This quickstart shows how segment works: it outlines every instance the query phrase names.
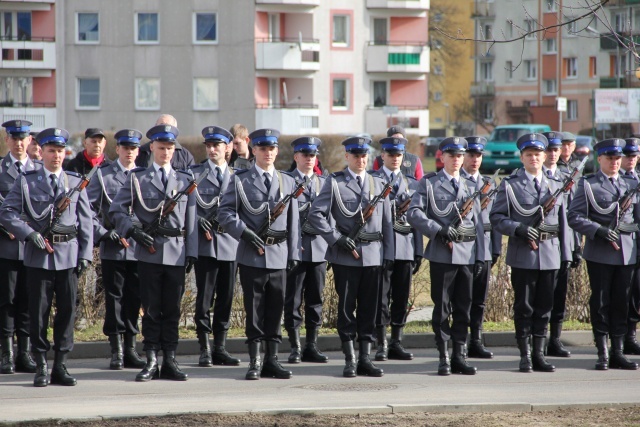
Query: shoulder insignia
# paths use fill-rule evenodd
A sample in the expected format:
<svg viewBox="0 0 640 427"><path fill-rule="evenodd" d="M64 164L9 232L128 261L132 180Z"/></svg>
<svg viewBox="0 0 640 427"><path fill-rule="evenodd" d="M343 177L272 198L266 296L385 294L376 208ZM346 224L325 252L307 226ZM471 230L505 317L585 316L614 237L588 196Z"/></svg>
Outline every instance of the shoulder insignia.
<svg viewBox="0 0 640 427"><path fill-rule="evenodd" d="M338 171L333 173L330 175L333 177L340 177L344 175L344 171Z"/></svg>
<svg viewBox="0 0 640 427"><path fill-rule="evenodd" d="M24 172L23 171L23 175L29 175L34 174L38 172L38 170L29 170Z"/></svg>
<svg viewBox="0 0 640 427"><path fill-rule="evenodd" d="M176 172L184 174L190 177L192 177L192 174L190 170L178 169L180 170L176 170Z"/></svg>
<svg viewBox="0 0 640 427"><path fill-rule="evenodd" d="M410 175L405 175L405 176L408 180L409 181L416 181L416 182L418 181L414 176Z"/></svg>
<svg viewBox="0 0 640 427"><path fill-rule="evenodd" d="M99 165L99 169L101 169L112 165L109 163L103 163Z"/></svg>
<svg viewBox="0 0 640 427"><path fill-rule="evenodd" d="M234 168L234 172L236 175L240 175L249 171L251 169L244 169Z"/></svg>
<svg viewBox="0 0 640 427"><path fill-rule="evenodd" d="M188 168L192 170L196 169L200 169L205 167L205 165L204 163L201 163L197 164L189 165L189 167Z"/></svg>
<svg viewBox="0 0 640 427"><path fill-rule="evenodd" d="M279 172L283 175L288 176L295 179L295 177L291 172L283 170L279 170Z"/></svg>
<svg viewBox="0 0 640 427"><path fill-rule="evenodd" d="M146 168L144 167L136 167L130 170L132 171L129 172L140 172L146 170Z"/></svg>
<svg viewBox="0 0 640 427"><path fill-rule="evenodd" d="M510 175L505 177L502 179L507 180L516 179L517 177L517 175L516 174L512 174Z"/></svg>
<svg viewBox="0 0 640 427"><path fill-rule="evenodd" d="M426 174L425 173L424 178L429 179L430 179L436 176L437 174L437 172L430 172Z"/></svg>
<svg viewBox="0 0 640 427"><path fill-rule="evenodd" d="M596 174L595 173L591 173L593 174L583 175L584 180L585 179L591 179L596 177Z"/></svg>
<svg viewBox="0 0 640 427"><path fill-rule="evenodd" d="M82 175L76 172L70 171L65 171L65 172L67 175L76 177L81 178L82 176Z"/></svg>

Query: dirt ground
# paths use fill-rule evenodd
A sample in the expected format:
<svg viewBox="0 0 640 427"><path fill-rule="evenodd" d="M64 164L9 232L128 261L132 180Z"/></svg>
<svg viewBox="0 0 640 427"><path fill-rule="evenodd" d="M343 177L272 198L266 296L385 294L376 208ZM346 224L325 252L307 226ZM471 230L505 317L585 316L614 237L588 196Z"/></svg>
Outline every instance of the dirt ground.
<svg viewBox="0 0 640 427"><path fill-rule="evenodd" d="M87 427L91 426L108 427L136 425L138 427L215 426L250 427L288 427L387 426L407 427L428 426L475 427L498 426L556 426L561 427L578 426L582 427L595 426L640 426L640 407L632 408L613 408L584 410L568 409L553 411L518 413L506 412L458 414L450 413L435 414L431 413L415 413L348 415L232 415L192 414L178 416L156 417L82 422L74 421L51 421L34 424L23 423L18 425L59 426L68 426Z"/></svg>

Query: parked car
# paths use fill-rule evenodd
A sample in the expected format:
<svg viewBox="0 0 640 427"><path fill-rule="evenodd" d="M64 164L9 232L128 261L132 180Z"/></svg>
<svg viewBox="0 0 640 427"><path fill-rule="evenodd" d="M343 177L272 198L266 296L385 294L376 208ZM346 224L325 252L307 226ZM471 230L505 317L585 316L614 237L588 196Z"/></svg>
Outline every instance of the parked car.
<svg viewBox="0 0 640 427"><path fill-rule="evenodd" d="M519 137L525 134L532 133L539 133L551 131L550 126L543 124L517 124L509 125L497 126L490 135L485 146L481 171L484 173L491 173L500 168L505 173L510 173L515 169L521 167L520 153L517 147L516 143Z"/></svg>
<svg viewBox="0 0 640 427"><path fill-rule="evenodd" d="M592 136L577 136L576 141L576 146L574 154L579 160L583 160L586 156L589 159L585 165L583 173L588 173L593 172L597 170L597 162L594 156L594 147L598 140Z"/></svg>

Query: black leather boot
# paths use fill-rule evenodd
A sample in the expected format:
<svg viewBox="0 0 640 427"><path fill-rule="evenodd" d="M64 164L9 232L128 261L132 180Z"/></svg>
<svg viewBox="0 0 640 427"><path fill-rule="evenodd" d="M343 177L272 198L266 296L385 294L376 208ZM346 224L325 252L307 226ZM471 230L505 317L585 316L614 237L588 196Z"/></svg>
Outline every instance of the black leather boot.
<svg viewBox="0 0 640 427"><path fill-rule="evenodd" d="M609 370L608 343L608 336L605 334L595 334L594 338L597 351L598 359L596 363L595 370Z"/></svg>
<svg viewBox="0 0 640 427"><path fill-rule="evenodd" d="M234 358L227 352L225 347L226 343L227 331L222 331L214 334L214 349L212 353L212 361L214 365L240 366L241 361L239 358Z"/></svg>
<svg viewBox="0 0 640 427"><path fill-rule="evenodd" d="M36 373L36 365L34 361L31 357L29 350L29 336L17 336L17 354L15 360L15 371L25 373Z"/></svg>
<svg viewBox="0 0 640 427"><path fill-rule="evenodd" d="M386 337L386 326L377 326L376 328L377 350L375 356L375 361L384 361L388 360L388 345Z"/></svg>
<svg viewBox="0 0 640 427"><path fill-rule="evenodd" d="M441 343L437 343L437 347L439 354L438 375L447 376L451 374L451 368L447 342L443 342Z"/></svg>
<svg viewBox="0 0 640 427"><path fill-rule="evenodd" d="M74 386L78 383L75 378L69 375L66 365L67 357L68 352L55 351L54 362L51 373L50 382L52 384L67 386Z"/></svg>
<svg viewBox="0 0 640 427"><path fill-rule="evenodd" d="M562 323L551 323L549 328L550 334L549 341L547 345L547 356L562 357L570 357L571 353L564 347L560 339L561 334L562 330Z"/></svg>
<svg viewBox="0 0 640 427"><path fill-rule="evenodd" d="M413 360L413 354L406 351L402 345L402 338L403 326L397 326L391 325L391 339L388 350L388 359L399 360Z"/></svg>
<svg viewBox="0 0 640 427"><path fill-rule="evenodd" d="M609 357L609 366L613 369L634 370L638 370L638 364L629 360L623 353L623 348L624 336L615 336L611 338L611 349Z"/></svg>
<svg viewBox="0 0 640 427"><path fill-rule="evenodd" d="M532 366L534 371L543 372L555 372L555 366L550 364L546 361L544 353L546 337L533 336L532 339L533 345L532 362Z"/></svg>
<svg viewBox="0 0 640 427"><path fill-rule="evenodd" d="M2 348L0 371L1 374L15 374L15 369L13 357L14 356L13 349L13 337L5 337L0 340L0 344Z"/></svg>
<svg viewBox="0 0 640 427"><path fill-rule="evenodd" d="M343 370L343 376L349 378L356 377L356 361L353 341L346 341L342 343L342 350L345 357L345 366Z"/></svg>
<svg viewBox="0 0 640 427"><path fill-rule="evenodd" d="M123 349L122 344L121 337L118 333L118 335L109 335L109 341L111 349L111 358L109 368L112 370L120 370L124 369L123 353Z"/></svg>
<svg viewBox="0 0 640 427"><path fill-rule="evenodd" d="M624 346L623 351L625 355L640 355L640 345L637 341L636 336L636 330L637 324L634 322L628 322L628 328L627 333L624 340Z"/></svg>
<svg viewBox="0 0 640 427"><path fill-rule="evenodd" d="M147 361L144 367L140 373L138 373L135 379L138 382L145 382L149 381L153 379L158 379L160 376L160 371L157 360L157 350L147 350L146 353Z"/></svg>
<svg viewBox="0 0 640 427"><path fill-rule="evenodd" d="M160 373L160 379L167 379L177 381L185 381L188 379L188 375L181 370L175 357L175 350L163 350L163 360Z"/></svg>
<svg viewBox="0 0 640 427"><path fill-rule="evenodd" d="M297 364L301 362L301 354L300 331L297 327L296 329L291 329L287 330L291 349L290 355L288 357L288 363Z"/></svg>
<svg viewBox="0 0 640 427"><path fill-rule="evenodd" d="M320 351L317 346L318 329L314 327L310 327L306 329L306 340L305 347L302 354L302 361L306 362L319 363L327 363L329 358Z"/></svg>
<svg viewBox="0 0 640 427"><path fill-rule="evenodd" d="M459 344L454 342L453 345L453 351L450 363L450 368L452 373L457 373L465 375L475 375L477 371L476 367L468 365L466 358L465 350L463 344Z"/></svg>
<svg viewBox="0 0 640 427"><path fill-rule="evenodd" d="M517 338L517 343L520 353L519 372L532 372L533 370L531 354L531 349L529 341L529 337L524 338Z"/></svg>
<svg viewBox="0 0 640 427"><path fill-rule="evenodd" d="M278 360L278 355L279 343L274 341L267 341L266 344L265 355L265 359L260 377L268 377L282 379L290 379L292 375L292 372L283 368Z"/></svg>
<svg viewBox="0 0 640 427"><path fill-rule="evenodd" d="M34 356L36 364L36 370L34 378L34 387L45 387L49 384L48 375L48 369L46 351L41 353L34 353Z"/></svg>
<svg viewBox="0 0 640 427"><path fill-rule="evenodd" d="M370 355L372 343L368 341L359 341L359 354L357 366L357 375L369 376L374 377L380 377L384 375L383 370L377 367L372 363L370 359Z"/></svg>
<svg viewBox="0 0 640 427"><path fill-rule="evenodd" d="M141 358L136 349L136 334L124 334L124 355L123 359L125 369L126 368L142 369L146 365L146 361Z"/></svg>
<svg viewBox="0 0 640 427"><path fill-rule="evenodd" d="M251 342L248 344L250 360L249 369L245 375L245 379L250 380L258 380L260 377L262 366L262 362L260 354L260 342Z"/></svg>
<svg viewBox="0 0 640 427"><path fill-rule="evenodd" d="M210 344L209 337L208 333L202 331L197 333L198 342L199 342L200 348L199 367L212 367L213 365L211 349Z"/></svg>
<svg viewBox="0 0 640 427"><path fill-rule="evenodd" d="M493 353L486 348L483 343L482 330L471 329L471 334L470 341L468 347L468 358L474 358L489 359L493 358Z"/></svg>

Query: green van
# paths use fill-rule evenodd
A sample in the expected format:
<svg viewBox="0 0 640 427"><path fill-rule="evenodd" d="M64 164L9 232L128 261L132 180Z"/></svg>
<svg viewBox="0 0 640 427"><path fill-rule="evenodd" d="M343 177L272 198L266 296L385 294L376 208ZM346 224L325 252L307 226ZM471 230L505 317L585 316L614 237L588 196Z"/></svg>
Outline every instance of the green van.
<svg viewBox="0 0 640 427"><path fill-rule="evenodd" d="M488 139L485 147L481 169L482 173L491 173L500 168L503 173L511 173L513 170L522 166L520 159L520 153L516 145L518 138L523 135L529 133L539 133L551 131L550 126L542 124L515 124L509 125L497 126L493 131Z"/></svg>

